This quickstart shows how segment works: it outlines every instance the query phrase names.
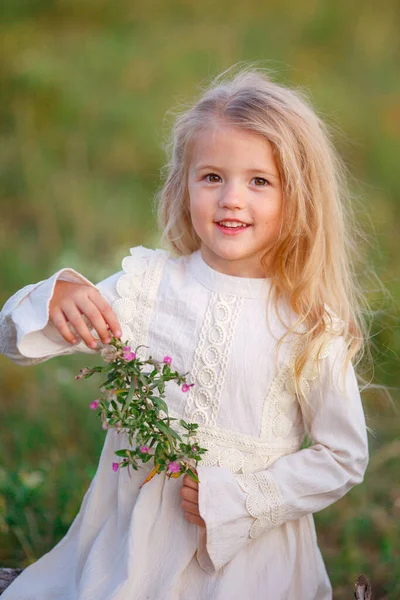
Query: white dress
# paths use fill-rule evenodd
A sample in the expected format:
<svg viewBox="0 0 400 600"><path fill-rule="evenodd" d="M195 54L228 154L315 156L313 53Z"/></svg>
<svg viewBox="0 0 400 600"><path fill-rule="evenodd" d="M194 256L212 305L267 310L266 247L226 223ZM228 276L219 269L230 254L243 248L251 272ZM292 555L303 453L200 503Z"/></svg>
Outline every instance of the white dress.
<svg viewBox="0 0 400 600"><path fill-rule="evenodd" d="M49 553L27 568L3 594L2 600L302 600L331 600L332 589L317 543L312 514L331 504L362 480L369 459L365 420L353 368L347 368L345 392L339 376L343 338L332 335L319 362L320 377L310 365L305 368L302 383L312 403L318 407L307 428L314 444L300 451L306 427L294 392L291 366L297 343L292 337L277 350L277 342L284 332L284 326L267 300L270 281L235 277L216 272L204 262L199 251L187 257L174 258L165 251L137 247L122 261L122 270L96 286L114 309L132 348L144 343L153 357L159 360L169 354L177 371L189 373L194 386L185 395L175 383L169 383L168 398L170 413L199 423L199 443L209 449L199 467L199 511L206 524L205 529L185 521L179 491L183 480L157 475L139 491L139 487L152 467L150 462L129 477L126 468L116 473L112 469L116 449L125 447L125 436L108 431L96 474L68 533ZM94 285L72 269L63 269L47 280L22 289L6 303L0 316L1 351L17 364L30 365L61 355L79 351L93 353L82 342L72 348L48 321L48 305L57 278ZM287 307L280 307L285 319L294 319Z"/></svg>

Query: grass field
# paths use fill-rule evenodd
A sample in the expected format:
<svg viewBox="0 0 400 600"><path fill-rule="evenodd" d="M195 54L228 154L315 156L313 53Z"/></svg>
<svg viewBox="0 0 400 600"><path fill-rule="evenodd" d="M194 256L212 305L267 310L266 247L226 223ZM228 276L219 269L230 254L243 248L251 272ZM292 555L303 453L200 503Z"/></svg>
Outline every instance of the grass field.
<svg viewBox="0 0 400 600"><path fill-rule="evenodd" d="M367 229L372 243L365 251L388 292L385 297L376 283L366 283L366 293L376 310L373 334L376 382L390 387L393 404L378 390L363 394L368 422L374 433L370 438L371 462L364 482L335 505L316 515L320 545L338 600L350 598L355 577L362 572L370 576L374 586L374 598L400 599L399 361L400 239L400 182L397 165L400 147L399 35L399 8L394 0L375 3L326 2L315 0L225 2L111 2L84 0L6 0L0 25L3 58L0 69L1 104L0 177L1 209L0 234L0 305L21 286L46 278L61 266L71 266L95 282L120 269L120 262L130 247L141 244L156 248L159 239L151 202L160 183L159 173L164 159L163 145L171 118L168 111L197 96L201 82L240 61L254 61L273 70L278 81L308 89L318 112L332 126L334 139L351 173L351 185L360 221ZM21 368L0 356L0 566L26 566L51 548L65 533L78 510L83 495L96 469L104 435L88 406L95 393L96 382L76 382L73 375L85 364L95 364L97 359L77 356L51 360L35 367Z"/></svg>

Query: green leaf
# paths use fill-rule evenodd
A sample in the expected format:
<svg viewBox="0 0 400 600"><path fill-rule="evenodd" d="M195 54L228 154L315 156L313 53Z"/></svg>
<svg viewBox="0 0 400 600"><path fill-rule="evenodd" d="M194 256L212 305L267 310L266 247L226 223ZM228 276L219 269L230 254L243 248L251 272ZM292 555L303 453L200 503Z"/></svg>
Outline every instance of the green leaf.
<svg viewBox="0 0 400 600"><path fill-rule="evenodd" d="M119 388L115 390L114 389L114 393L117 395L121 395L127 391L126 388Z"/></svg>
<svg viewBox="0 0 400 600"><path fill-rule="evenodd" d="M196 475L192 470L188 468L187 473L194 482L200 483L200 481Z"/></svg>
<svg viewBox="0 0 400 600"><path fill-rule="evenodd" d="M147 386L147 379L145 374L144 373L140 373L138 377L138 378L140 382L143 386Z"/></svg>
<svg viewBox="0 0 400 600"><path fill-rule="evenodd" d="M158 464L165 463L164 455L165 453L165 449L162 444L158 444L155 451L154 458L155 465Z"/></svg>
<svg viewBox="0 0 400 600"><path fill-rule="evenodd" d="M164 411L167 415L168 413L168 407L165 401L160 398L156 396L151 396L152 401L156 404L159 409Z"/></svg>
<svg viewBox="0 0 400 600"><path fill-rule="evenodd" d="M156 427L169 438L170 438L170 428L162 421L160 420L155 423L155 425Z"/></svg>
<svg viewBox="0 0 400 600"><path fill-rule="evenodd" d="M132 400L134 394L136 390L136 389L132 382L125 401L126 406L127 405L130 404Z"/></svg>
<svg viewBox="0 0 400 600"><path fill-rule="evenodd" d="M117 377L117 374L115 373L111 373L108 377L104 384L103 385L104 387L108 385L114 381Z"/></svg>
<svg viewBox="0 0 400 600"><path fill-rule="evenodd" d="M174 430L171 427L170 429L170 434L176 439L180 441L182 440L181 436Z"/></svg>
<svg viewBox="0 0 400 600"><path fill-rule="evenodd" d="M126 449L123 449L115 451L115 453L117 456L124 457L129 456L130 452L130 451Z"/></svg>

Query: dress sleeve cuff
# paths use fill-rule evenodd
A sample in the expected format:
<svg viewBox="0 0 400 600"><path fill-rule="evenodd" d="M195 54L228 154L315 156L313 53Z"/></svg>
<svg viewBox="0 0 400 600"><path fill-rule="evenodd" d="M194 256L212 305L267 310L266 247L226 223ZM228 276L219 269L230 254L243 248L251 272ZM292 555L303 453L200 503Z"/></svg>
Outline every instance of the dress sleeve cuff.
<svg viewBox="0 0 400 600"><path fill-rule="evenodd" d="M249 532L254 520L249 514L246 508L246 495L238 484L233 474L227 469L223 467L207 466L198 466L197 470L200 482L199 487L199 511L206 524L206 529L199 527L198 536L197 559L201 568L208 573L212 574L218 571L227 563L245 546L250 542Z"/></svg>
<svg viewBox="0 0 400 600"><path fill-rule="evenodd" d="M286 520L284 500L278 485L270 473L267 470L256 473L237 475L237 481L241 488L246 494L246 508L249 514L255 519L251 526L249 534L250 538L256 538L269 530L279 526Z"/></svg>

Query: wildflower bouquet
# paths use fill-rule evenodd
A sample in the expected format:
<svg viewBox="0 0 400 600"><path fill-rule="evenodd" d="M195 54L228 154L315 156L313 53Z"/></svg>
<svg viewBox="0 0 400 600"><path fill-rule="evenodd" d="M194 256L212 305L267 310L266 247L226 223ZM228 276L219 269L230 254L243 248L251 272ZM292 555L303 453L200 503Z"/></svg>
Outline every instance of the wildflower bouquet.
<svg viewBox="0 0 400 600"><path fill-rule="evenodd" d="M131 467L137 471L140 461L145 464L154 458L154 467L142 485L150 481L155 474L165 472L167 476L176 478L186 473L195 481L199 482L194 469L201 456L207 451L199 446L196 437L198 425L179 420L179 424L185 431L183 440L180 434L171 427L171 422L178 420L169 416L168 407L165 401L165 388L167 382L174 381L181 386L182 392L187 393L193 385L186 382L186 377L171 369L172 358L168 356L164 357L163 364L150 358L143 361L137 357L137 352L114 337L109 344L100 352L107 365L81 369L76 379L86 379L97 373L106 373L106 379L100 387L100 397L90 404L90 408L94 410L99 409L98 415L101 419L103 429L113 428L118 432L126 433L131 447L126 449L117 450L115 453L121 461L112 463L113 470L117 472L120 468Z"/></svg>

